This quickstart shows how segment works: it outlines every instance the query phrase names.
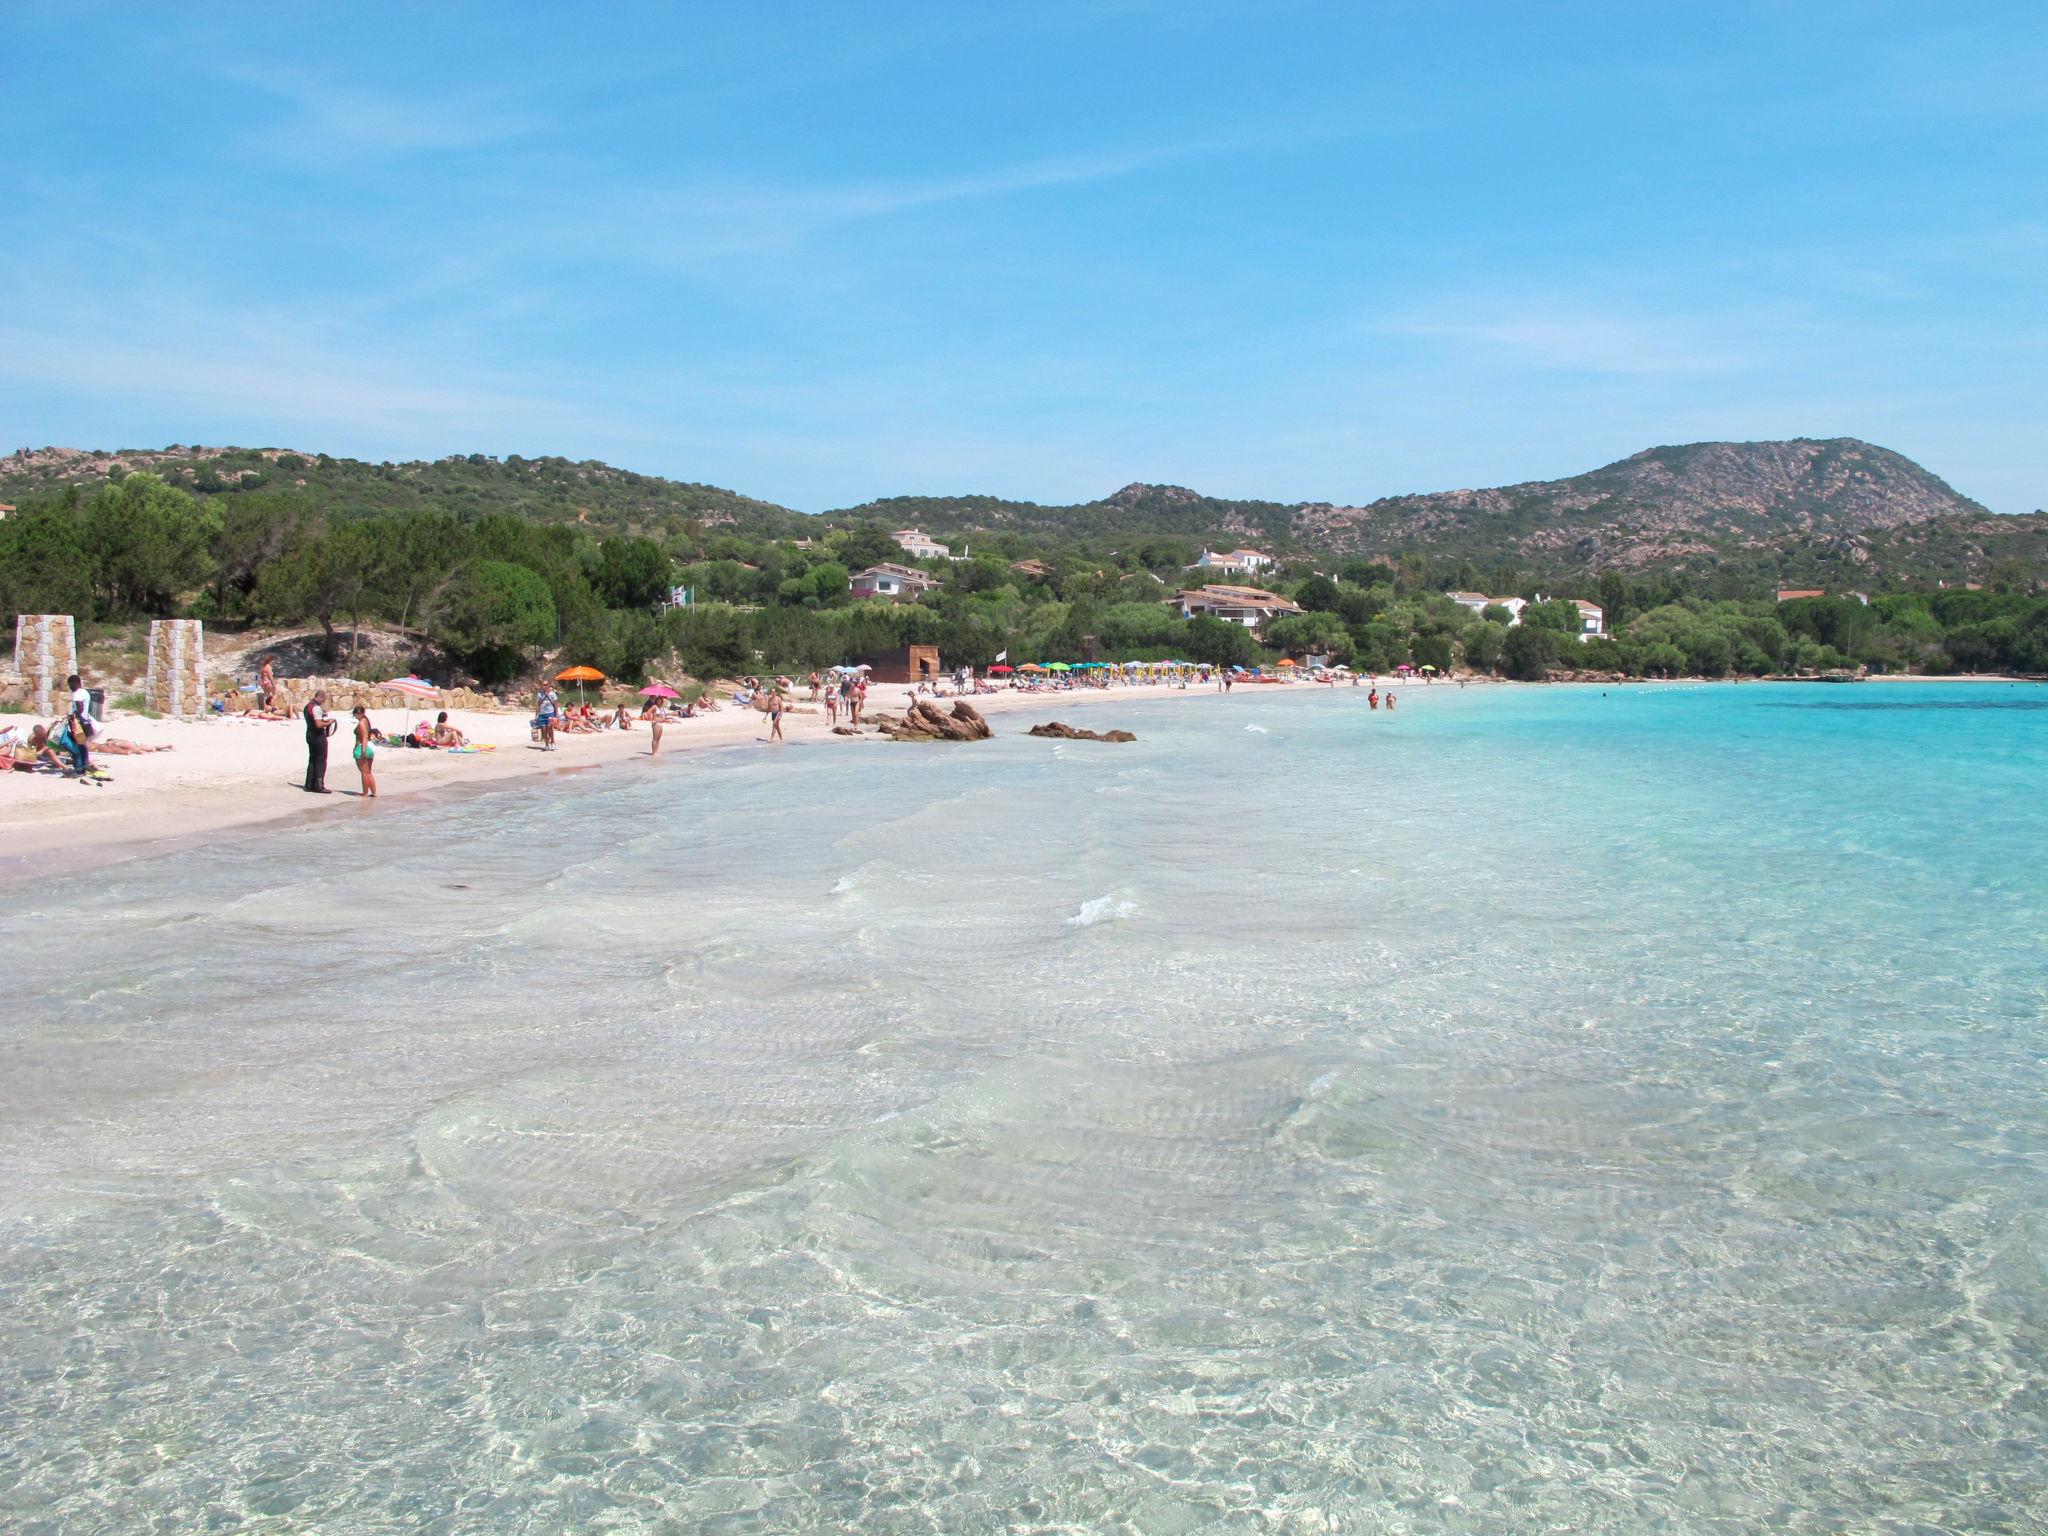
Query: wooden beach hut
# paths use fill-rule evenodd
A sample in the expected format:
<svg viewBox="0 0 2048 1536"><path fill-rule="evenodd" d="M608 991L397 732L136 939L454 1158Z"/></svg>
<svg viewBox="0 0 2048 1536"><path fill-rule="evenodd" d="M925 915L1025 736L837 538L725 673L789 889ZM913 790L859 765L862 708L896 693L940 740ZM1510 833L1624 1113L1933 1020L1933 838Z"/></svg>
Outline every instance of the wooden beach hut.
<svg viewBox="0 0 2048 1536"><path fill-rule="evenodd" d="M864 655L858 660L868 667L870 679L876 682L911 684L936 681L943 675L938 647L929 645L911 645L891 650Z"/></svg>

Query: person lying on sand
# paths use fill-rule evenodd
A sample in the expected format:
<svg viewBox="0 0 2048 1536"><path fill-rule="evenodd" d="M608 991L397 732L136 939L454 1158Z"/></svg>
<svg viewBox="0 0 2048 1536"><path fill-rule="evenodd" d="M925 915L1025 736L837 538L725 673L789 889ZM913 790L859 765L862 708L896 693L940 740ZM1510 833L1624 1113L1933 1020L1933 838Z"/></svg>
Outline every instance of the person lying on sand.
<svg viewBox="0 0 2048 1536"><path fill-rule="evenodd" d="M101 754L124 755L143 755L174 750L173 744L144 744L122 738L96 738L93 744L93 752Z"/></svg>

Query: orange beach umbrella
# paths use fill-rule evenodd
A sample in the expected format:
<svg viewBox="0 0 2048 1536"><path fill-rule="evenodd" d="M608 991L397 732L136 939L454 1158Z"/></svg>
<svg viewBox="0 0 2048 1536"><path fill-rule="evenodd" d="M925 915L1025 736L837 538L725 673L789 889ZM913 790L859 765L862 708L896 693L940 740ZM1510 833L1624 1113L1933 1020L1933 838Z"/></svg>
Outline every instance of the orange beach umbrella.
<svg viewBox="0 0 2048 1536"><path fill-rule="evenodd" d="M606 680L606 675L599 670L587 665L576 665L554 675L556 681L572 681L578 684L579 705L583 700L583 683L588 682L601 682Z"/></svg>

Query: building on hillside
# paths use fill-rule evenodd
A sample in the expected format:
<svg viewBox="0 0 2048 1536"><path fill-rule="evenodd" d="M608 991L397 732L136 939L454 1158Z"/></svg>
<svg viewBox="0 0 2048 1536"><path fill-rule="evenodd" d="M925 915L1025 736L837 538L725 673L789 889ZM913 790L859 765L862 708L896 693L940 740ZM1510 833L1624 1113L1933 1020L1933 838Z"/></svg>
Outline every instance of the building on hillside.
<svg viewBox="0 0 2048 1536"><path fill-rule="evenodd" d="M1483 613L1488 606L1498 606L1506 609L1510 615L1509 625L1518 625L1527 601L1518 597L1490 597L1483 594L1468 592L1451 592L1446 595L1463 607L1475 613Z"/></svg>
<svg viewBox="0 0 2048 1536"><path fill-rule="evenodd" d="M885 597L894 600L911 599L939 584L936 579L916 569L891 563L884 563L866 568L852 576L849 585L853 596L857 598Z"/></svg>
<svg viewBox="0 0 2048 1536"><path fill-rule="evenodd" d="M1573 600L1579 615L1579 637L1582 641L1604 634L1604 610L1600 605L1584 600Z"/></svg>
<svg viewBox="0 0 2048 1536"><path fill-rule="evenodd" d="M1256 588L1222 585L1208 585L1197 589L1182 590L1171 599L1185 618L1207 615L1254 629L1273 617L1304 612L1296 604L1271 592Z"/></svg>
<svg viewBox="0 0 2048 1536"><path fill-rule="evenodd" d="M901 683L934 682L942 676L939 650L936 646L912 645L861 656L860 661L869 668L868 678L872 682Z"/></svg>
<svg viewBox="0 0 2048 1536"><path fill-rule="evenodd" d="M1273 559L1260 551L1242 548L1223 553L1214 552L1204 547L1197 561L1186 569L1200 571L1219 571L1227 573L1248 573L1273 565Z"/></svg>
<svg viewBox="0 0 2048 1536"><path fill-rule="evenodd" d="M14 504L10 504L0 503L0 520L3 520L14 513L17 509Z"/></svg>
<svg viewBox="0 0 2048 1536"><path fill-rule="evenodd" d="M894 531L890 536L911 558L924 559L939 559L950 558L950 546L937 542L917 528Z"/></svg>
<svg viewBox="0 0 2048 1536"><path fill-rule="evenodd" d="M1781 589L1776 592L1776 601L1780 603L1799 600L1826 597L1825 589Z"/></svg>
<svg viewBox="0 0 2048 1536"><path fill-rule="evenodd" d="M1010 569L1029 578L1038 579L1051 575L1051 570L1045 563L1036 559L1025 559L1011 563Z"/></svg>

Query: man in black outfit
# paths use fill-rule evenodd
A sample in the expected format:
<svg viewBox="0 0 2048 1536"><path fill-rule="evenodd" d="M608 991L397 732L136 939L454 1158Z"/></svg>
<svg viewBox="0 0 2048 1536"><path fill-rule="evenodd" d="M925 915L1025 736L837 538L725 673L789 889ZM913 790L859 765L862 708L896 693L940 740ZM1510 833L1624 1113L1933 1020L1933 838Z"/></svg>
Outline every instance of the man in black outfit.
<svg viewBox="0 0 2048 1536"><path fill-rule="evenodd" d="M334 729L334 723L326 711L327 694L320 690L304 708L308 762L305 788L307 792L330 793L324 782L327 765L329 739Z"/></svg>

